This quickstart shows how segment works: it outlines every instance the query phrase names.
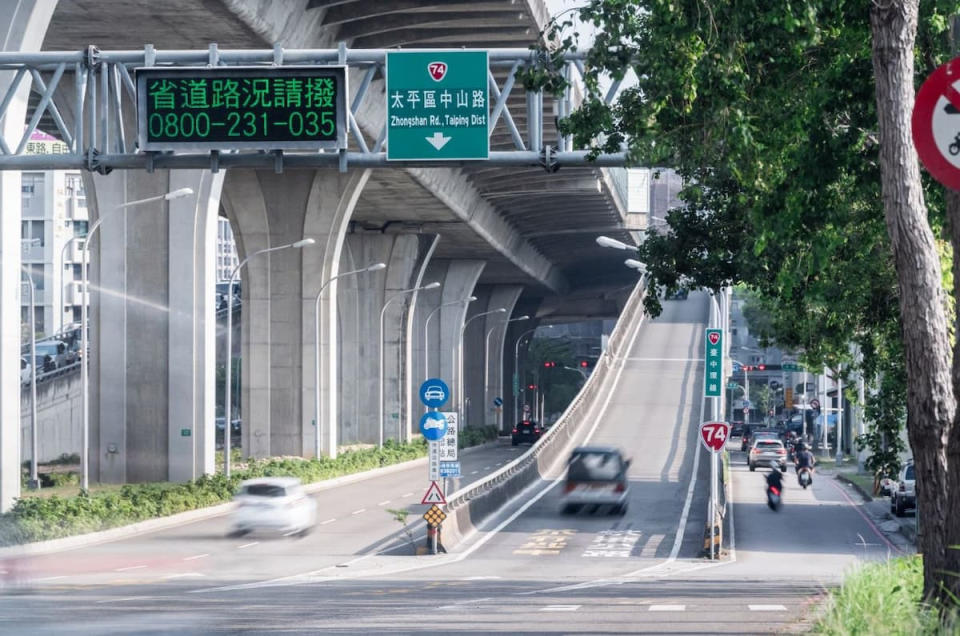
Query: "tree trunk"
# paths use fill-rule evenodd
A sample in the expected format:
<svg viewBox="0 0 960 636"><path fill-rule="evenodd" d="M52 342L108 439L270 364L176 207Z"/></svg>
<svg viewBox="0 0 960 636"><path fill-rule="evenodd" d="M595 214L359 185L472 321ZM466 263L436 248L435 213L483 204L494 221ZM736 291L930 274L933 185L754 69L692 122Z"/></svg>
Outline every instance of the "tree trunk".
<svg viewBox="0 0 960 636"><path fill-rule="evenodd" d="M918 16L918 0L873 0L870 15L879 130L883 207L898 278L907 378L907 429L915 460L919 530L918 546L924 557L924 592L927 597L941 597L947 554L947 531L960 525L960 508L948 508L946 443L956 407L951 377L951 362L939 257L933 235L926 216L917 155L911 137L911 115L914 103L914 46Z"/></svg>

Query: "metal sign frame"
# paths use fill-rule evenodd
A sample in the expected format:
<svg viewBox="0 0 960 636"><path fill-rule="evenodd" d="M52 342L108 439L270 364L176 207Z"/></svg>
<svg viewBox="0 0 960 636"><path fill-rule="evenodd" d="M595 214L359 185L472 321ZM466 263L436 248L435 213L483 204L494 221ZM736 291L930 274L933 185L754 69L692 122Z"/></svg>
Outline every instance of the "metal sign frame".
<svg viewBox="0 0 960 636"><path fill-rule="evenodd" d="M354 167L451 166L470 162L404 160L387 162L385 150L386 125L379 90L369 90L375 80L384 78L387 49L348 49L342 42L338 49L298 49L220 50L214 43L206 50L156 50L149 44L142 50L102 51L92 46L80 51L24 53L0 51L0 72L14 75L0 101L0 118L6 115L11 102L25 81L39 98L17 147L11 148L0 138L0 169L83 169L105 173L115 169L209 169L215 172L228 167L273 168L277 173L291 167L303 168L338 166L341 171ZM129 123L136 111L137 93L131 71L141 67L181 68L202 65L209 67L269 66L286 68L290 67L339 65L361 78L344 117L350 148L333 151L295 151L250 149L198 152L159 152L137 149ZM626 152L601 154L590 160L591 149L574 149L572 137L560 134L553 125L555 115L562 119L571 113L583 99L572 85L558 98L516 87L517 71L537 63L537 53L524 48L487 49L490 109L488 133L492 140L487 165L540 166L552 173L562 166L625 166ZM44 114L50 115L56 130L47 130L65 143L69 152L53 155L28 155L23 151ZM565 54L562 72L571 82L575 74L584 75L584 51ZM519 90L525 93L527 134L522 136L513 118L522 107L507 105ZM355 118L361 109L384 118L364 132ZM610 104L619 89L619 80L605 94L592 96ZM71 126L66 123L60 109L76 114ZM494 134L511 141L494 144ZM432 49L407 49L428 52Z"/></svg>

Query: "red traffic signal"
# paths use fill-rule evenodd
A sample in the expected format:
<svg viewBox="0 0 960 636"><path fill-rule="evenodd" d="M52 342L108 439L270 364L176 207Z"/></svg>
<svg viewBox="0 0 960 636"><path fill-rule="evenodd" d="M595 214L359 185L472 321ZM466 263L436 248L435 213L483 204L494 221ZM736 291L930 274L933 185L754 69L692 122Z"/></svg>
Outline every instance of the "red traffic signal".
<svg viewBox="0 0 960 636"><path fill-rule="evenodd" d="M584 360L583 359L580 363L580 367L585 368L589 366L589 365L588 361Z"/></svg>
<svg viewBox="0 0 960 636"><path fill-rule="evenodd" d="M556 362L550 361L545 361L544 363L544 367L547 368L551 368L556 366Z"/></svg>
<svg viewBox="0 0 960 636"><path fill-rule="evenodd" d="M760 364L758 365L757 366L757 370L762 371L764 371L766 367L764 364Z"/></svg>
<svg viewBox="0 0 960 636"><path fill-rule="evenodd" d="M533 384L529 384L527 388L530 390L535 390L537 387L537 385Z"/></svg>

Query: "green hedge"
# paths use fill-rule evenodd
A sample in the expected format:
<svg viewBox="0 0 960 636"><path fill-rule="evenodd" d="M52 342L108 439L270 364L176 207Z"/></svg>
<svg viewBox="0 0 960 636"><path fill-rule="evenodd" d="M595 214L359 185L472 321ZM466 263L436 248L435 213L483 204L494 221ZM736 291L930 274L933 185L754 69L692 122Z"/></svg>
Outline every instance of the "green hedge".
<svg viewBox="0 0 960 636"><path fill-rule="evenodd" d="M481 444L497 439L499 433L497 427L492 425L487 425L476 427L468 427L460 431L458 436L459 444L459 448L464 448Z"/></svg>
<svg viewBox="0 0 960 636"><path fill-rule="evenodd" d="M85 492L73 497L31 497L18 500L10 512L0 515L0 545L10 545L58 538L107 529L158 517L196 509L229 501L243 479L268 476L295 476L308 483L369 470L418 458L426 454L426 442L419 440L404 445L388 440L383 447L343 452L335 459L269 459L253 461L244 469L234 471L229 479L220 474L204 476L186 484L130 484L117 491L90 494Z"/></svg>

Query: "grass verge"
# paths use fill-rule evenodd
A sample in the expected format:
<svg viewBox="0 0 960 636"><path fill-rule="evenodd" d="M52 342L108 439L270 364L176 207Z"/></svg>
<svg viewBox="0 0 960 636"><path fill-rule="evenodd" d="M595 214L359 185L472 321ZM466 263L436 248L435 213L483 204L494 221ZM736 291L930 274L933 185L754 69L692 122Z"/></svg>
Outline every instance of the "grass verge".
<svg viewBox="0 0 960 636"><path fill-rule="evenodd" d="M921 602L923 586L922 556L910 556L866 565L848 575L840 588L832 592L828 598L822 616L813 629L814 633L828 635L860 635L883 634L888 635L953 634L960 625L947 626L941 625L937 609Z"/></svg>

